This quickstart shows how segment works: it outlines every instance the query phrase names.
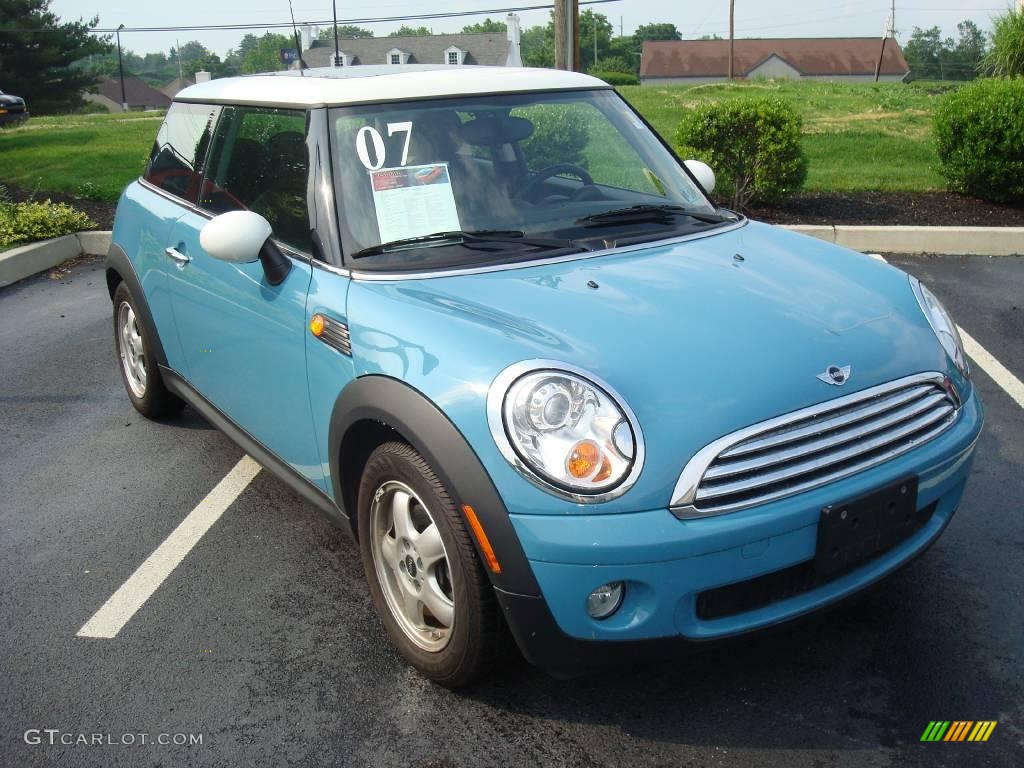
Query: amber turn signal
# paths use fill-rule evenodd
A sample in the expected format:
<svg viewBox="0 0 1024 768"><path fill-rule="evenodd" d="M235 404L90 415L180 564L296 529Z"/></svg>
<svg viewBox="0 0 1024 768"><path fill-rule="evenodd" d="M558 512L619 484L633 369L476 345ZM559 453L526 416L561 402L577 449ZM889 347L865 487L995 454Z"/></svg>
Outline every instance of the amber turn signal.
<svg viewBox="0 0 1024 768"><path fill-rule="evenodd" d="M593 440L584 440L577 443L573 448L566 461L566 467L569 474L576 479L584 479L590 477L597 468L602 456L601 448Z"/></svg>
<svg viewBox="0 0 1024 768"><path fill-rule="evenodd" d="M469 505L462 505L462 511L478 543L486 561L487 565L492 572L498 574L502 572L501 566L495 554L488 538L473 508Z"/></svg>
<svg viewBox="0 0 1024 768"><path fill-rule="evenodd" d="M325 326L325 319L323 315L319 314L314 314L310 321L309 327L311 332L315 337L319 337L323 334Z"/></svg>

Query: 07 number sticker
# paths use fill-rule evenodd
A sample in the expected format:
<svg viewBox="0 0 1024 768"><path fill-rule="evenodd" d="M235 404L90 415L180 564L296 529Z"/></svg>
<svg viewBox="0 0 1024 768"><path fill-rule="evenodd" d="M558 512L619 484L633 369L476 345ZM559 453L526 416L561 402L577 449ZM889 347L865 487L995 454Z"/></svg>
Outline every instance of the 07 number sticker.
<svg viewBox="0 0 1024 768"><path fill-rule="evenodd" d="M377 129L371 126L364 126L356 133L356 152L363 165L369 170L378 170L385 166L386 159L386 149L383 137ZM400 165L404 167L407 163L413 125L412 121L387 123L387 131L388 137L401 133L405 134Z"/></svg>

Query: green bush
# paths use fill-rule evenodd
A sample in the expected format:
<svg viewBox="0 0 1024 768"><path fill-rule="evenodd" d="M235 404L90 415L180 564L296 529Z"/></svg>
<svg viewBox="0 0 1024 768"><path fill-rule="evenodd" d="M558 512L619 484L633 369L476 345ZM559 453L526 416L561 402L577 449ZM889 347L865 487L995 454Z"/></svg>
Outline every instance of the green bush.
<svg viewBox="0 0 1024 768"><path fill-rule="evenodd" d="M1024 201L1024 79L980 79L944 97L937 108L934 120L934 134L941 172L953 190L997 202Z"/></svg>
<svg viewBox="0 0 1024 768"><path fill-rule="evenodd" d="M590 75L600 79L612 86L639 85L639 80L637 76L632 74L615 71L591 71Z"/></svg>
<svg viewBox="0 0 1024 768"><path fill-rule="evenodd" d="M753 205L780 203L800 188L806 179L808 163L801 144L802 119L794 109L778 98L746 97L722 103L702 103L681 120L676 139L681 156L685 159L693 158L702 160L714 169L718 182L716 196L725 199L734 209L743 210Z"/></svg>
<svg viewBox="0 0 1024 768"><path fill-rule="evenodd" d="M538 104L513 110L512 114L528 119L535 126L532 135L522 143L523 151L531 170L539 170L557 164L567 163L585 166L584 150L588 143L588 131L579 107L567 104Z"/></svg>
<svg viewBox="0 0 1024 768"><path fill-rule="evenodd" d="M30 242L52 238L96 227L86 214L64 203L54 203L47 200L43 202L28 202L20 203L0 202L0 247L6 247L17 243Z"/></svg>
<svg viewBox="0 0 1024 768"><path fill-rule="evenodd" d="M992 45L982 63L982 69L990 74L1003 77L1012 77L1024 75L1024 11L1011 11L993 20Z"/></svg>

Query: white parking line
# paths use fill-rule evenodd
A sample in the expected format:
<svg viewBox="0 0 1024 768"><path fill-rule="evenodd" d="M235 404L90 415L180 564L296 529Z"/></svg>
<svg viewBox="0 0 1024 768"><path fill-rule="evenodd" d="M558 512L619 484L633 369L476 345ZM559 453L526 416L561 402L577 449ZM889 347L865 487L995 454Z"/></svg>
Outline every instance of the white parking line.
<svg viewBox="0 0 1024 768"><path fill-rule="evenodd" d="M1004 366L961 327L957 326L963 341L965 350L969 357L1015 400L1020 407L1024 408L1024 383Z"/></svg>
<svg viewBox="0 0 1024 768"><path fill-rule="evenodd" d="M233 468L89 620L77 632L78 637L113 639L233 502L245 489L260 471L260 465L246 455Z"/></svg>
<svg viewBox="0 0 1024 768"><path fill-rule="evenodd" d="M1020 407L1024 408L1024 384L969 334L959 325L957 327L964 345L964 349L968 356L1014 400ZM866 255L878 260L887 261L881 254L870 253Z"/></svg>

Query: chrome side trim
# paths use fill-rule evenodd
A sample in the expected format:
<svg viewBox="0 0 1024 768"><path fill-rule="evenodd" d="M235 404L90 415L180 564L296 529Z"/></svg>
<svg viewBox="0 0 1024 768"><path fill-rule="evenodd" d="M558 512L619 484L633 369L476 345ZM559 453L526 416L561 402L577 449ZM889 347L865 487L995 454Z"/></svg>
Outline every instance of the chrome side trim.
<svg viewBox="0 0 1024 768"><path fill-rule="evenodd" d="M310 264L315 268L337 275L348 278L351 278L351 274L350 270L332 265L315 259L313 259Z"/></svg>
<svg viewBox="0 0 1024 768"><path fill-rule="evenodd" d="M198 207L198 206L172 194L160 188L149 182L144 177L138 177L139 184L149 190L180 206L208 219L213 219L213 214Z"/></svg>
<svg viewBox="0 0 1024 768"><path fill-rule="evenodd" d="M901 455L935 437L954 423L959 416L961 404L947 377L939 372L927 372L906 377L842 397L833 399L741 429L712 442L696 453L685 466L674 488L669 507L675 516L684 519L709 517L755 506L809 490L852 475ZM720 458L730 458L750 453L749 445L757 445L756 450L788 443L787 434L772 435L771 433L803 420L813 419L833 411L871 403L879 407L880 419L892 418L890 423L899 423L908 417L899 418L897 414L907 412L915 415L913 407L897 410L925 392L933 391L936 386L949 392L950 406L935 418L920 417L916 430L925 429L938 419L939 423L912 442L900 445L875 457L848 466L839 471L760 496L756 500L702 510L694 506L698 500L724 495L726 491L708 493L700 486L713 462ZM842 414L813 424L810 434L844 425L849 414ZM907 398L891 396L900 390L911 390ZM804 462L825 468L834 462ZM801 436L806 437L809 429L800 428ZM891 441L877 439L880 447ZM742 450L729 450L743 442ZM854 458L859 451L847 450ZM765 438L755 443L749 442L761 436ZM799 476L798 471L786 476ZM870 409L860 408L861 413Z"/></svg>
<svg viewBox="0 0 1024 768"><path fill-rule="evenodd" d="M339 352L348 356L352 355L350 334L348 326L344 323L326 315L319 313L324 319L324 329L320 336L316 337L321 341Z"/></svg>
<svg viewBox="0 0 1024 768"><path fill-rule="evenodd" d="M749 223L745 217L733 223L707 231L658 240L654 240L613 249L603 249L547 258L541 258L520 262L482 265L474 267L442 269L428 272L408 273L372 271L353 269L350 274L354 280L380 282L391 282L409 280L419 280L507 271L595 258L612 254L617 255L635 252L655 247L673 245L723 234L739 229Z"/></svg>
<svg viewBox="0 0 1024 768"><path fill-rule="evenodd" d="M486 406L488 425L493 439L504 458L527 480L537 487L556 496L581 504L588 504L604 502L621 496L634 485L642 470L645 457L645 443L636 415L618 392L605 382L582 368L560 361L541 359L533 359L512 364L499 373L489 386ZM533 471L513 448L505 426L503 413L505 397L514 382L528 373L549 370L553 372L568 372L587 380L610 396L626 417L633 429L635 440L635 457L630 471L620 484L609 490L598 494L587 494L575 493L554 485Z"/></svg>

